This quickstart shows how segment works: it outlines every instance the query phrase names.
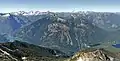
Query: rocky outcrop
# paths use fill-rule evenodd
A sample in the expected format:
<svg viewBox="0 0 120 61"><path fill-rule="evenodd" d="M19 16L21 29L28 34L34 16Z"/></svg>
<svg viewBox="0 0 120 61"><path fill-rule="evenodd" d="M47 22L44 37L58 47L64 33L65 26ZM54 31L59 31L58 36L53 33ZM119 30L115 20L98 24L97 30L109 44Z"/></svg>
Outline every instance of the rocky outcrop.
<svg viewBox="0 0 120 61"><path fill-rule="evenodd" d="M65 61L120 61L120 57L115 54L110 52L103 49L86 49L88 50L84 50L77 53L72 57L69 59Z"/></svg>
<svg viewBox="0 0 120 61"><path fill-rule="evenodd" d="M7 52L1 49L0 50L0 60L3 61L18 61L18 59L17 59L12 56Z"/></svg>
<svg viewBox="0 0 120 61"><path fill-rule="evenodd" d="M5 61L38 61L38 60L42 61L47 60L45 61L56 60L58 58L59 60L59 56L61 58L67 57L69 56L64 53L58 50L55 50L51 49L38 46L30 44L23 42L18 41L14 41L14 42L0 43L0 60Z"/></svg>

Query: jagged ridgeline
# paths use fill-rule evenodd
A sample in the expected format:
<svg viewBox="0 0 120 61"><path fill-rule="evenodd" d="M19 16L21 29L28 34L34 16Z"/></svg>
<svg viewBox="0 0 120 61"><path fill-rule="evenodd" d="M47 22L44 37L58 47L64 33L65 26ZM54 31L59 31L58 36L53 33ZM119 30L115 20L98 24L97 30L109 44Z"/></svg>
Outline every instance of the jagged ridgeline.
<svg viewBox="0 0 120 61"><path fill-rule="evenodd" d="M66 61L120 61L120 56L117 56L120 54L116 54L103 49L94 49L90 48L92 49L87 49L77 52L74 56L69 59L65 60Z"/></svg>
<svg viewBox="0 0 120 61"><path fill-rule="evenodd" d="M22 42L15 40L17 41L12 42L0 43L0 60L3 61L120 61L120 54L118 53L116 53L110 52L106 50L101 48L102 49L93 49L95 48L84 49L76 53L72 56L69 56L63 52L59 51L60 50L51 49L35 45L24 42Z"/></svg>
<svg viewBox="0 0 120 61"><path fill-rule="evenodd" d="M15 41L13 42L0 43L0 61L62 61L69 56L64 53L58 50L52 49L47 48L38 46L31 44L26 43L26 42Z"/></svg>
<svg viewBox="0 0 120 61"><path fill-rule="evenodd" d="M119 33L120 27L119 29L120 23L119 25L120 14L118 13L100 12L74 12L76 13L68 12L38 12L40 11L33 12L29 12L19 11L21 12L5 13L1 13L0 16L0 25L4 25L5 26L0 26L0 34L3 35L5 34L7 37L7 39L17 39L26 42L41 46L53 49L56 49L61 51L70 55L73 55L73 53L78 51L82 49L96 46L101 45L103 42L107 44L108 41L112 43L113 41L120 40L119 35L120 37L120 31Z"/></svg>

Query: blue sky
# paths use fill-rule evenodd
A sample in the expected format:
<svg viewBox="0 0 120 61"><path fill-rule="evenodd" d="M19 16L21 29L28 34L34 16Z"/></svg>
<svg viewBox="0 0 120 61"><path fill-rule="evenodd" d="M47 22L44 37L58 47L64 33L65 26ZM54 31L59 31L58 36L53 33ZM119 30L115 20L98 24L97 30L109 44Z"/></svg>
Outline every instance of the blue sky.
<svg viewBox="0 0 120 61"><path fill-rule="evenodd" d="M68 10L69 12L76 11L91 11L106 12L120 12L120 0L0 0L0 12L9 12L24 11L38 10L41 11L49 11L47 10L52 11L56 11L54 12L59 11L57 12L61 11L63 12L63 11L67 12Z"/></svg>

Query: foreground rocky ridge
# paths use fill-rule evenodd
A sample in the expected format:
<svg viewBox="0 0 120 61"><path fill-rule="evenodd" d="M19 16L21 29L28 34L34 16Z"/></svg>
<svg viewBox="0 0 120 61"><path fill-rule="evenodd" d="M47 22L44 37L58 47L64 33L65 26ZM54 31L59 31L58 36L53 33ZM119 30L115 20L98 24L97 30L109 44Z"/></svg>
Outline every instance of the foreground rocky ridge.
<svg viewBox="0 0 120 61"><path fill-rule="evenodd" d="M120 54L118 53L116 53L110 52L101 48L102 49L93 49L95 48L84 49L76 53L72 56L69 56L64 53L60 51L46 48L38 46L34 46L36 45L25 43L27 42L13 41L15 42L0 43L0 60L3 61L120 61Z"/></svg>
<svg viewBox="0 0 120 61"><path fill-rule="evenodd" d="M0 43L0 60L5 61L56 61L57 59L61 59L60 60L65 58L68 57L65 53L62 52L57 50L53 50L48 48L41 47L26 43L24 42L16 41L14 42Z"/></svg>
<svg viewBox="0 0 120 61"><path fill-rule="evenodd" d="M120 61L120 57L119 54L117 54L107 51L103 49L94 49L90 48L92 49L87 49L76 53L74 56L67 60L64 61Z"/></svg>

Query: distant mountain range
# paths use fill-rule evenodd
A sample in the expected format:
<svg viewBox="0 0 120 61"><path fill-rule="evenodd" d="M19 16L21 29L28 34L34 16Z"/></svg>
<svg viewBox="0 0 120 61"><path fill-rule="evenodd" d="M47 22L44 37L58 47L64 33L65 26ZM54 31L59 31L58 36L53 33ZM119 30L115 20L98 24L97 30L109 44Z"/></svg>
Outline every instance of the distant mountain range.
<svg viewBox="0 0 120 61"><path fill-rule="evenodd" d="M59 50L67 54L69 54L73 55L75 51L76 52L80 50L80 49L89 48L91 44L96 44L96 43L100 44L104 42L111 42L120 40L120 34L119 29L120 31L120 25L119 21L120 17L120 13L99 12L78 12L43 12L35 11L37 12L32 11L28 12L20 11L19 12L5 13L0 13L0 33L2 36L4 41L1 40L1 42L5 42L13 40L18 40L30 43L48 48L55 49Z"/></svg>

